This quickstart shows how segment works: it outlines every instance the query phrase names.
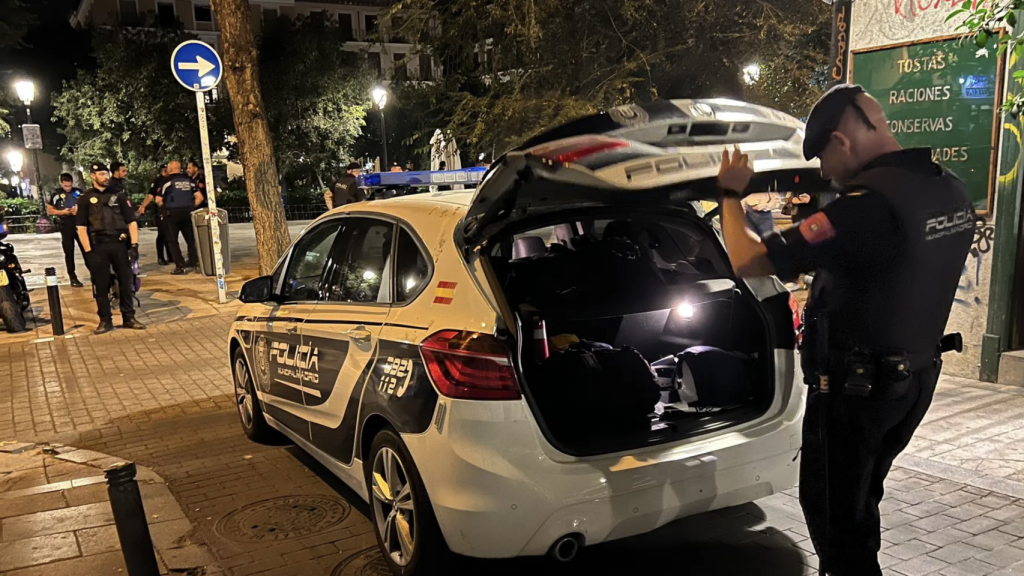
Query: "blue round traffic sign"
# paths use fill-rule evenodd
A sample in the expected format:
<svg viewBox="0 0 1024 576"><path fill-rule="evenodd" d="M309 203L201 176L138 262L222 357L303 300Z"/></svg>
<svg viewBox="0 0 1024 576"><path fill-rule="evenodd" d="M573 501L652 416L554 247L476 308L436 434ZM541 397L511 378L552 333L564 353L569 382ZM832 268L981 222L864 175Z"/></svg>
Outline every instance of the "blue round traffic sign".
<svg viewBox="0 0 1024 576"><path fill-rule="evenodd" d="M193 91L206 91L215 87L221 80L223 68L221 60L215 49L203 42L196 40L190 40L182 43L176 47L171 57L171 64L172 72L180 84Z"/></svg>

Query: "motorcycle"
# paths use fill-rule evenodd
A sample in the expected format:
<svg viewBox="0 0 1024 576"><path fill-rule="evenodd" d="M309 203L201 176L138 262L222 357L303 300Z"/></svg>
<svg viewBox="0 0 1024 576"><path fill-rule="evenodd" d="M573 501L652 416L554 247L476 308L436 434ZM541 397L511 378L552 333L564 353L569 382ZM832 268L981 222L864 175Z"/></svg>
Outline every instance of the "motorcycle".
<svg viewBox="0 0 1024 576"><path fill-rule="evenodd" d="M27 328L24 313L30 306L30 297L24 275L32 271L22 269L13 245L2 241L10 234L4 219L3 211L0 211L0 318L3 322L8 332L14 333L23 331Z"/></svg>

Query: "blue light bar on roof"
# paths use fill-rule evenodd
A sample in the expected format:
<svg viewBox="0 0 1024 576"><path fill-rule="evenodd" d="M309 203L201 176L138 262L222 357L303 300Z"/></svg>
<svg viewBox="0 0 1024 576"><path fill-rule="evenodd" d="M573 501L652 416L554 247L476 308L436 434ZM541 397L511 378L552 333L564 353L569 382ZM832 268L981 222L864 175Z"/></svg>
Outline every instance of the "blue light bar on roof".
<svg viewBox="0 0 1024 576"><path fill-rule="evenodd" d="M357 186L361 188L412 187L419 187L462 184L467 185L474 185L480 182L487 169L486 167L473 167L458 170L438 171L420 171L376 173L362 174L357 177Z"/></svg>

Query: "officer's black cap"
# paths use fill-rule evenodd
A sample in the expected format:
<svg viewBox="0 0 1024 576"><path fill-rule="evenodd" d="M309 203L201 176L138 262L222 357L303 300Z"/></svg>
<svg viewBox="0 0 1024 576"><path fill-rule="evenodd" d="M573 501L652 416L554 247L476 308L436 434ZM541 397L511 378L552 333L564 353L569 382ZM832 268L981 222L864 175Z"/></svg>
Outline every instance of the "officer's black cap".
<svg viewBox="0 0 1024 576"><path fill-rule="evenodd" d="M96 162L91 165L90 172L93 173L97 172L108 171L108 167L104 163L100 162Z"/></svg>
<svg viewBox="0 0 1024 576"><path fill-rule="evenodd" d="M858 95L865 93L862 87L858 85L840 84L827 91L817 102L812 109L806 124L806 132L803 147L803 155L807 161L820 155L828 145L833 132L837 130L845 112L855 101Z"/></svg>
<svg viewBox="0 0 1024 576"><path fill-rule="evenodd" d="M357 162L352 162L347 166L346 170L357 170L362 168L362 166Z"/></svg>

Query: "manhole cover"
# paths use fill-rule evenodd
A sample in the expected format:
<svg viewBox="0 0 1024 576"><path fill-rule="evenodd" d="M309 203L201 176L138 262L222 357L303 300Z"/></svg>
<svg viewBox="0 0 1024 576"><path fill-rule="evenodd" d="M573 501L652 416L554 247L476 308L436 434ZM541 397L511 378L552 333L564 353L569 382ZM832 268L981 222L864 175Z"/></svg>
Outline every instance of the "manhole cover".
<svg viewBox="0 0 1024 576"><path fill-rule="evenodd" d="M257 542L281 540L309 535L328 530L338 525L347 518L351 510L350 505L343 501L327 497L309 496L290 496L274 498L248 505L227 515L217 523L216 531L226 538L240 542Z"/></svg>
<svg viewBox="0 0 1024 576"><path fill-rule="evenodd" d="M389 576L392 574L387 565L378 547L374 547L359 552L343 561L332 571L331 576Z"/></svg>

